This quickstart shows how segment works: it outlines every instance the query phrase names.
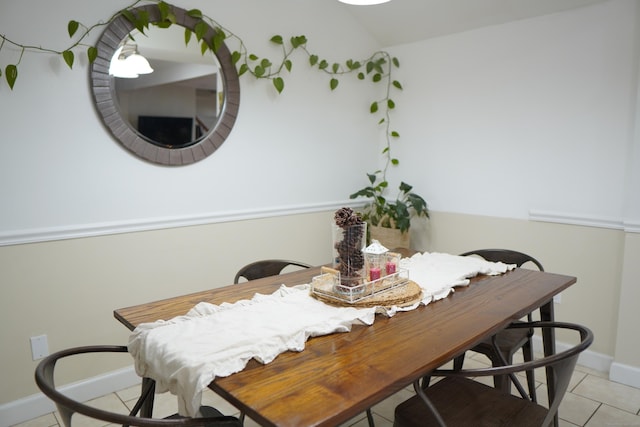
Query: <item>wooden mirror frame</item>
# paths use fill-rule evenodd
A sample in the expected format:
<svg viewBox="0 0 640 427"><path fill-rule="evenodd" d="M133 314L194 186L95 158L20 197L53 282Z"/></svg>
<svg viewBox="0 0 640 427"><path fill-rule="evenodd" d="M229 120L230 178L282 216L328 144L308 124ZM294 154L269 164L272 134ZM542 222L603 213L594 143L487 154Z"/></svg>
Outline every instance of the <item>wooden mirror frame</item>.
<svg viewBox="0 0 640 427"><path fill-rule="evenodd" d="M104 124L123 146L137 156L153 163L172 166L188 165L206 158L219 148L231 132L239 110L240 95L239 76L231 58L231 53L223 42L215 54L221 69L224 94L224 99L220 114L214 127L208 134L193 144L183 148L171 148L155 145L139 134L121 114L117 102L113 77L109 75L109 68L112 57L122 41L135 29L134 25L121 14L106 27L97 44L98 54L90 69L90 82L96 107ZM172 11L176 17L176 25L194 30L196 25L200 20L189 16L186 10L171 5ZM147 10L150 22L159 22L161 18L160 11L157 5L146 5L132 10ZM210 25L203 39L208 43L216 32Z"/></svg>

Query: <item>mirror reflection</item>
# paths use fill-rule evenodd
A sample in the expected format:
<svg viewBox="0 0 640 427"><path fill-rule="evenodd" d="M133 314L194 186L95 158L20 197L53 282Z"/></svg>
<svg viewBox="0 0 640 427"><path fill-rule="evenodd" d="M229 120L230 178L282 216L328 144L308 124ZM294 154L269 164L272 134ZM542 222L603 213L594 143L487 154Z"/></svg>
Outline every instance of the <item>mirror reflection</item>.
<svg viewBox="0 0 640 427"><path fill-rule="evenodd" d="M220 66L214 55L209 51L202 55L199 44L193 40L188 45L184 44L184 28L177 26L164 29L150 27L144 34L134 31L124 41L111 60L110 73L114 78L115 97L120 113L135 130L152 144L168 148L178 148L187 147L198 142L213 129L220 112L220 99L223 95L222 80L220 76Z"/></svg>

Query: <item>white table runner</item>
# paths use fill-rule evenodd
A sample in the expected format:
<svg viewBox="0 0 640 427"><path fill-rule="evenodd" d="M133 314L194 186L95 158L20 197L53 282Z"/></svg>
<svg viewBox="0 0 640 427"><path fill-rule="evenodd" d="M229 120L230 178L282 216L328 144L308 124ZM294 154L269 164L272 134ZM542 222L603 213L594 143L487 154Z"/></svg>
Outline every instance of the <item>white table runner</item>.
<svg viewBox="0 0 640 427"><path fill-rule="evenodd" d="M157 392L169 391L178 397L179 411L182 415L195 416L201 404L201 392L217 377L224 377L242 370L252 358L267 364L285 351L302 351L309 337L349 331L354 323L373 325L376 312L391 316L397 312L415 308L420 304L407 308L370 308L334 307L323 303L310 296L308 285L289 287L283 286L271 295L256 294L252 299L218 305L199 303L184 316L139 325L130 336L129 351L134 358L137 375L155 379ZM446 297L457 286L467 285L470 277L480 274L500 274L515 267L501 263L492 263L476 258L434 253L424 253L402 260L403 267L408 268L410 278L421 286L424 292L423 304Z"/></svg>

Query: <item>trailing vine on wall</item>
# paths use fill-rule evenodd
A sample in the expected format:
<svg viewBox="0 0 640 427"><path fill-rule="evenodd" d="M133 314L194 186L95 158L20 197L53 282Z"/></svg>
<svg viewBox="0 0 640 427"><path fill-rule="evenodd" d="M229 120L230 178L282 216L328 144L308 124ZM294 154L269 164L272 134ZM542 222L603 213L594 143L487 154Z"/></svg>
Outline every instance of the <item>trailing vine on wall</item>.
<svg viewBox="0 0 640 427"><path fill-rule="evenodd" d="M193 18L200 20L192 30L185 28L184 37L186 45L194 40L200 44L203 55L209 50L216 51L224 41L232 52L232 59L240 76L247 74L256 78L270 81L274 89L279 93L284 92L286 74L292 72L294 65L294 54L299 51L305 56L308 67L327 75L330 90L336 90L339 86L341 77L350 74L363 81L368 80L374 84L383 86L383 96L369 103L368 109L385 131L386 143L382 151L385 161L384 167L372 174L367 174L370 182L379 190L383 190L387 187L386 174L390 165L399 165L398 159L392 156L392 141L400 137L399 133L391 127L391 112L395 109L396 105L392 97L393 90L403 90L401 83L393 78L393 70L400 66L398 59L383 51L376 51L368 57L360 60L350 59L343 62L334 62L320 57L309 50L307 37L303 35L295 36L286 39L280 35L271 36L270 42L281 47L281 56L275 60L251 52L240 37L197 9L191 9L186 13ZM161 28L167 28L176 23L176 19L169 4L161 0L136 0L128 6L118 11L105 21L88 26L71 19L66 26L71 42L67 48L60 50L39 46L22 44L0 33L0 57L8 45L19 52L17 61L4 65L0 64L0 75L12 91L18 81L20 65L24 54L28 52L43 52L60 56L69 68L73 68L76 61L76 54L83 51L89 62L93 63L97 56L97 48L86 41L89 35L99 28L107 25L121 14L134 25L139 32L144 33L152 25ZM135 7L148 4L157 4L162 19L158 22L150 23L148 13ZM203 40L209 25L215 30L212 40ZM229 41L237 46L235 50L229 45Z"/></svg>

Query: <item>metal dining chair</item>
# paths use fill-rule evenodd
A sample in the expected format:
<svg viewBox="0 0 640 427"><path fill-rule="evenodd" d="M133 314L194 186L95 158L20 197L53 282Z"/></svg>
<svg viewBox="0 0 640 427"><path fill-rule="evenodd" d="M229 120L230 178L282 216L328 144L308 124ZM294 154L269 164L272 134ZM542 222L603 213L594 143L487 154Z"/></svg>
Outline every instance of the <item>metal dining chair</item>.
<svg viewBox="0 0 640 427"><path fill-rule="evenodd" d="M234 279L235 284L239 283L241 276L248 280L253 280L280 274L285 268L291 266L305 268L310 268L312 265L297 261L277 259L266 259L247 264L238 271Z"/></svg>
<svg viewBox="0 0 640 427"><path fill-rule="evenodd" d="M512 363L514 354L522 348L524 361L531 361L533 356L532 341L533 331L519 328L502 330L496 334L497 348L493 344L491 338L487 338L470 350L486 355L491 361L493 366L500 366L503 359L508 363ZM542 264L532 256L518 251L506 249L478 249L461 254L461 256L479 256L488 261L495 262L502 262L508 264L514 264L520 267L527 263L535 265L540 271L544 271ZM526 375L530 397L535 403L537 399L535 389L535 377L533 371L528 371ZM511 383L506 376L495 376L494 381L495 387L506 391L510 390ZM462 369L465 357L464 353L454 359L454 369ZM527 316L527 322L533 321L533 316L531 312Z"/></svg>
<svg viewBox="0 0 640 427"><path fill-rule="evenodd" d="M56 386L54 377L57 362L61 360L87 354L106 353L128 353L127 346L99 345L89 346L71 348L54 353L43 359L38 365L35 372L35 381L40 390L55 403L65 427L71 427L72 417L75 413L81 414L87 417L124 426L158 427L167 426L182 426L187 427L194 426L217 427L243 427L238 418L230 416L225 416L215 408L208 406L200 406L201 417L197 418L180 417L177 413L164 419L136 416L141 411L142 407L152 399L156 383L152 380L143 382L142 392L136 403L129 414L116 413L96 408L73 399L60 391Z"/></svg>
<svg viewBox="0 0 640 427"><path fill-rule="evenodd" d="M416 395L398 405L395 410L394 427L463 426L501 426L536 427L552 425L557 415L559 406L565 394L579 355L593 342L593 333L587 328L578 324L555 322L524 322L510 325L508 329L543 329L563 330L579 334L578 343L564 351L519 364L508 364L504 360L504 366L465 370L434 370L429 377L444 377L432 385L425 385L418 380L413 383ZM532 401L522 387L518 387L519 397L471 379L483 376L507 376L514 377L517 372L529 371L544 367L551 372L551 380L547 385L553 393L547 408Z"/></svg>

